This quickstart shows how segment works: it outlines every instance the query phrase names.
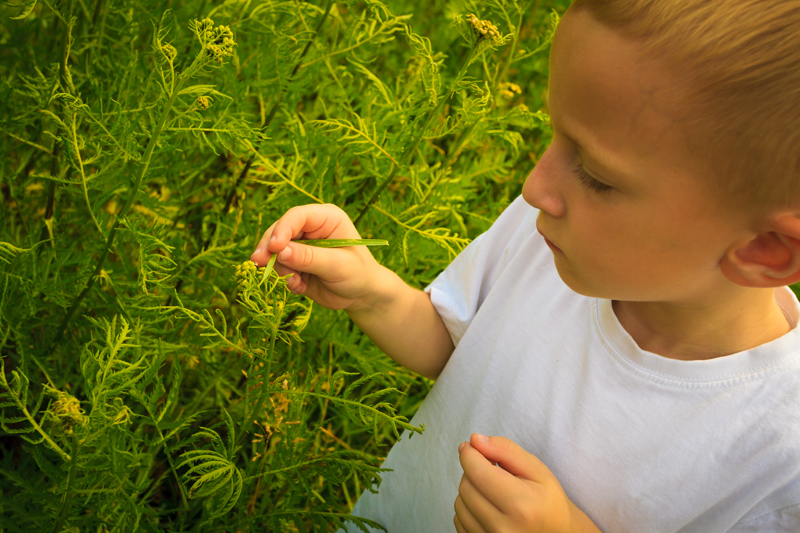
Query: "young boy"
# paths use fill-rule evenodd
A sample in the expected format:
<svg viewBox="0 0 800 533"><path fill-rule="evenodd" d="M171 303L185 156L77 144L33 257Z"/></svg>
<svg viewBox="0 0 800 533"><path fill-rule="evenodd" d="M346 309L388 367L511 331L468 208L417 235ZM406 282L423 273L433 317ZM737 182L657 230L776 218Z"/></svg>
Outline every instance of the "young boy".
<svg viewBox="0 0 800 533"><path fill-rule="evenodd" d="M691 532L800 531L800 340L798 300L786 286L800 280L800 102L800 0L578 0L563 17L552 46L549 97L554 139L525 182L521 196L423 292L408 287L395 274L377 264L365 247L320 250L289 242L298 238L359 238L347 216L333 205L292 208L267 231L251 259L263 265L274 252L291 289L329 308L342 309L396 362L437 382L412 421L427 426L424 435L398 441L382 466L389 468L378 494L364 493L353 513L380 521L391 533L564 531Z"/></svg>

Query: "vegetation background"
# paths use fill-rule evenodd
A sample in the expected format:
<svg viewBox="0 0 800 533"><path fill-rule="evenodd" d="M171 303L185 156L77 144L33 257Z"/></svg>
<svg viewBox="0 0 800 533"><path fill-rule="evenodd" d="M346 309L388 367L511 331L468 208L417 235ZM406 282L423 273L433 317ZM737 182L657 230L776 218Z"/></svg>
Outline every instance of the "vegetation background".
<svg viewBox="0 0 800 533"><path fill-rule="evenodd" d="M0 8L0 362L0 532L65 531L335 531L348 516L361 491L379 481L381 461L403 430L412 435L423 430L407 423L433 383L396 366L340 313L330 312L288 292L277 274L245 262L264 230L292 205L332 202L350 213L363 237L388 239L390 246L372 249L379 261L397 271L410 285L423 288L518 195L525 177L551 139L547 116L541 112L551 33L569 0L486 1L270 0L14 0Z"/></svg>

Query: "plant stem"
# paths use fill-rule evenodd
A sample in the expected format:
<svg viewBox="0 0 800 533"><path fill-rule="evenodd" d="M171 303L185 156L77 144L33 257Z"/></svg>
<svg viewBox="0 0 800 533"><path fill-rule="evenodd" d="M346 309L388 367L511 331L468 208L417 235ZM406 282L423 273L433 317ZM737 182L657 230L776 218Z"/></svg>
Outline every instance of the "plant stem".
<svg viewBox="0 0 800 533"><path fill-rule="evenodd" d="M139 173L126 202L121 209L109 234L103 251L96 265L95 269L86 286L74 300L67 313L59 326L55 337L44 351L49 351L51 347L60 341L72 316L77 309L83 299L91 289L100 273L114 241L115 236L121 222L127 214L134 202L150 164L153 152L173 104L185 81L184 76L179 76L177 81L163 110L158 124L152 135L144 153Z"/></svg>
<svg viewBox="0 0 800 533"><path fill-rule="evenodd" d="M146 410L151 419L165 449L165 455L178 487L181 496L181 500L185 510L189 510L189 503L185 493L185 489L182 483L172 460L172 452L160 428L156 418L147 405L143 403Z"/></svg>
<svg viewBox="0 0 800 533"><path fill-rule="evenodd" d="M453 82L446 96L438 101L437 105L428 112L424 123L413 143L408 147L401 157L399 166L393 165L388 176L379 184L356 218L353 223L356 227L371 206L377 199L382 192L391 182L399 169L409 164L412 160L413 155L420 143L425 136L432 121L444 105L453 95L458 84L465 74L471 62L477 48L473 46L468 55L459 72Z"/></svg>
<svg viewBox="0 0 800 533"><path fill-rule="evenodd" d="M72 26L68 23L71 19L73 8L73 1L71 0L69 4L68 18L65 22L65 29L62 35L62 56L59 67L59 80L63 90L67 90L66 64L68 59L69 51L69 43Z"/></svg>
<svg viewBox="0 0 800 533"><path fill-rule="evenodd" d="M70 114L71 137L72 145L78 164L78 168L80 172L84 198L90 215L101 236L103 235L103 231L93 211L88 194L88 182L78 144L75 113L74 112Z"/></svg>
<svg viewBox="0 0 800 533"><path fill-rule="evenodd" d="M245 163L244 167L238 177L230 188L226 196L225 204L221 211L222 216L227 214L232 204L239 186L244 182L255 159L255 153L252 153ZM329 14L333 4L333 0L327 0L325 11L318 21L313 37L308 41L299 58L289 78L289 84L299 69L314 40L318 34ZM261 134L265 133L275 116L282 101L281 93L279 93L276 101L273 105L270 111L261 127ZM209 247L217 229L217 223L211 222L209 229L209 236L204 240L199 253L205 252ZM175 289L175 294L179 291L183 284L182 278L176 282ZM171 305L172 299L171 294L166 303L167 306ZM256 149L256 151L260 148L260 144Z"/></svg>
<svg viewBox="0 0 800 533"><path fill-rule="evenodd" d="M271 363L274 352L277 335L277 331L283 315L283 308L276 305L275 308L280 310L275 314L269 350L265 358L266 364L264 369L262 385L256 404L249 416L246 414L247 410L247 404L245 404L245 421L239 434L236 441L236 446L240 445L243 438L248 432L247 429L257 416L260 409L264 401L265 394L268 387L271 367Z"/></svg>
<svg viewBox="0 0 800 533"><path fill-rule="evenodd" d="M67 485L64 494L64 498L58 520L53 530L53 533L57 533L61 530L63 525L67 518L72 498L74 491L70 490L74 482L79 444L76 434L73 431L72 440L72 458L68 476Z"/></svg>

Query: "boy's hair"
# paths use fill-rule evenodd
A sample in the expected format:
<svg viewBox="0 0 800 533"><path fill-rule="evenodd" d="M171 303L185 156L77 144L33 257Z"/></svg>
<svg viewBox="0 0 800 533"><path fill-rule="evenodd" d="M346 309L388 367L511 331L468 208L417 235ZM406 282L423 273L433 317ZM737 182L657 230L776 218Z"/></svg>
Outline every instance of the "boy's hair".
<svg viewBox="0 0 800 533"><path fill-rule="evenodd" d="M570 10L586 8L598 22L623 35L640 41L644 55L664 62L682 90L688 91L686 119L681 119L689 144L714 170L711 183L725 207L760 217L779 209L800 207L800 0L575 0Z"/></svg>

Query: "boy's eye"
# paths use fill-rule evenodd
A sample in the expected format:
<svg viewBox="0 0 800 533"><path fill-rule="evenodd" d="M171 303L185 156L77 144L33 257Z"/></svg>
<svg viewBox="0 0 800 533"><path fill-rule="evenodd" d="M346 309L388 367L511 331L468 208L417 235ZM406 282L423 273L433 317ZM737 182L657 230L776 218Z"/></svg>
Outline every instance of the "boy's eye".
<svg viewBox="0 0 800 533"><path fill-rule="evenodd" d="M573 168L573 171L583 185L587 188L598 193L606 193L612 191L613 187L597 181L586 173L581 163L577 163Z"/></svg>

